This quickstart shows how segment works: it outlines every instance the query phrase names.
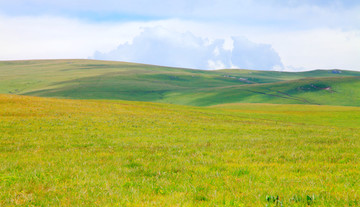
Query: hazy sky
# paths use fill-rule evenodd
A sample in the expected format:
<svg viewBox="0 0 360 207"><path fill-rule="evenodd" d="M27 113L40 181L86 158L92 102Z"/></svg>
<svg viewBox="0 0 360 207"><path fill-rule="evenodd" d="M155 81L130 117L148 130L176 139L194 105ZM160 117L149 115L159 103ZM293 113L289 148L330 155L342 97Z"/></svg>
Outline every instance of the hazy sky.
<svg viewBox="0 0 360 207"><path fill-rule="evenodd" d="M0 60L66 58L86 58L137 62L171 66L208 69L221 68L238 68L297 71L303 70L336 68L360 70L360 1L356 0L208 0L154 0L150 1L140 0L104 0L100 1L88 0L0 0Z"/></svg>

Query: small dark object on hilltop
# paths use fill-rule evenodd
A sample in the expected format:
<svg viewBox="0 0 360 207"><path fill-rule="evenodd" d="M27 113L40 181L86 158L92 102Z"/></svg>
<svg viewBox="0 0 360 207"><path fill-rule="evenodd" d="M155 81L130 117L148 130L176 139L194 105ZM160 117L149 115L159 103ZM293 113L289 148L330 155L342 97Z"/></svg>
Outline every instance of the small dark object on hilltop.
<svg viewBox="0 0 360 207"><path fill-rule="evenodd" d="M343 72L340 70L335 70L337 69L331 71L333 72L331 73L336 74L341 74Z"/></svg>

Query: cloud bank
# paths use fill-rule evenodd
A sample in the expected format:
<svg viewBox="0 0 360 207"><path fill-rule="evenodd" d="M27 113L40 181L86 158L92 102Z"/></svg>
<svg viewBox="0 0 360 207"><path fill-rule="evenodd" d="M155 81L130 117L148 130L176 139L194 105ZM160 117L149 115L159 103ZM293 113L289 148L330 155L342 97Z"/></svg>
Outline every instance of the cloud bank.
<svg viewBox="0 0 360 207"><path fill-rule="evenodd" d="M238 24L247 24L265 26L273 26L287 28L295 24L297 28L338 27L339 28L359 28L360 12L359 14L360 4L359 0L250 0L174 0L170 1L158 0L101 0L103 1L91 0L14 0L8 1L4 0L0 0L0 13L12 16L27 16L48 15L50 14L97 21L104 21L113 20L117 21L136 20L154 20L174 18L198 20L231 22L233 21Z"/></svg>
<svg viewBox="0 0 360 207"><path fill-rule="evenodd" d="M279 55L284 66L283 71L295 71L317 69L327 69L338 68L352 70L360 70L359 56L360 52L360 30L348 30L329 28L324 28L296 31L278 31L277 29L259 28L251 26L242 26L231 24L187 21L176 19L144 22L108 23L92 23L74 19L49 16L29 17L9 17L0 15L0 39L5 40L0 42L0 60L37 59L55 59L64 58L81 59L90 57L94 58L94 51L100 51L102 55L108 54L119 45L134 44L134 38L139 37L145 28L165 28L163 36L171 37L183 34L187 34L203 41L202 46L216 43L210 40L225 41L224 46L218 42L218 51L207 49L213 57L199 67L204 69L209 68L219 68L226 67L267 69L272 66L259 66L259 62L274 61L271 65L277 65L277 58L268 58L273 53L268 50L275 50ZM238 63L243 56L237 55L236 48L247 48L246 52L251 53L251 47L256 48L267 45L255 43L267 43L268 53L247 56L257 59L257 67L242 62ZM239 36L245 37L249 45L244 44L241 40L234 41ZM242 45L231 50L238 43ZM273 66L278 70L282 68ZM118 61L120 56L115 56ZM218 53L223 55L213 55Z"/></svg>
<svg viewBox="0 0 360 207"><path fill-rule="evenodd" d="M266 70L279 69L284 67L277 52L269 44L260 44L252 42L241 36L231 37L232 45L232 49L224 49L225 39L219 39L211 40L196 36L189 32L183 33L168 30L161 27L155 27L153 28L145 28L142 33L137 36L130 42L119 45L116 49L109 52L102 53L97 51L92 58L103 60L115 60L142 63L167 66L203 69L239 68Z"/></svg>

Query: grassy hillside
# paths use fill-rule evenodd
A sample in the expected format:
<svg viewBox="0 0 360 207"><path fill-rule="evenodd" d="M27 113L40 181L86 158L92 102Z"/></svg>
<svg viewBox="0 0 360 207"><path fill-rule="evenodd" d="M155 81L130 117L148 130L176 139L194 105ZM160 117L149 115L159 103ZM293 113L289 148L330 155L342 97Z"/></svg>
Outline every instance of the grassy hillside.
<svg viewBox="0 0 360 207"><path fill-rule="evenodd" d="M187 105L207 106L216 104L231 103L263 103L298 104L327 105L360 106L360 77L337 77L335 78L310 78L291 81L284 81L275 83L263 84L256 84L236 86L225 87L213 89L204 89L196 91L191 91L179 93L174 93L170 94L164 98L164 102L173 103L179 103Z"/></svg>
<svg viewBox="0 0 360 207"><path fill-rule="evenodd" d="M307 206L360 206L359 194L360 164L360 108L354 107L274 105L268 104L229 104L203 108L141 102L115 101L94 101L55 99L8 95L0 95L0 206L86 206L90 205L107 206L168 206L172 205L223 206Z"/></svg>
<svg viewBox="0 0 360 207"><path fill-rule="evenodd" d="M307 104L347 105L360 106L359 78L351 78L347 79L342 77L360 77L360 72L333 70L320 70L298 73L267 71L233 70L219 70L213 71L182 69L121 62L86 60L36 60L32 61L0 61L0 93L4 93L77 99L117 99L139 101L164 102L169 103L204 106L225 103L241 102L258 103L284 103ZM330 90L322 90L327 87Z"/></svg>

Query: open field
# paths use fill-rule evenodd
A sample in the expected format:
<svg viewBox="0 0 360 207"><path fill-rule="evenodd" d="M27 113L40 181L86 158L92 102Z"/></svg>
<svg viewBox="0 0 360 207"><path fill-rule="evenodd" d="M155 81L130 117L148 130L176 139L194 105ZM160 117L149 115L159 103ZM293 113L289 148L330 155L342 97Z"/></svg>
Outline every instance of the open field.
<svg viewBox="0 0 360 207"><path fill-rule="evenodd" d="M333 105L360 106L360 72L335 70L320 70L293 73L289 72L242 70L219 70L211 71L164 67L132 63L89 60L34 60L30 61L0 61L0 93L17 94L47 97L78 99L103 99L160 102L186 105L205 106L228 103L267 103L290 104Z"/></svg>
<svg viewBox="0 0 360 207"><path fill-rule="evenodd" d="M360 206L360 108L353 107L301 105L244 104L228 104L209 107L195 107L143 102L53 99L0 94L0 206L65 206L69 205L106 206L167 206L171 205L186 206L194 205L201 206L281 206Z"/></svg>

